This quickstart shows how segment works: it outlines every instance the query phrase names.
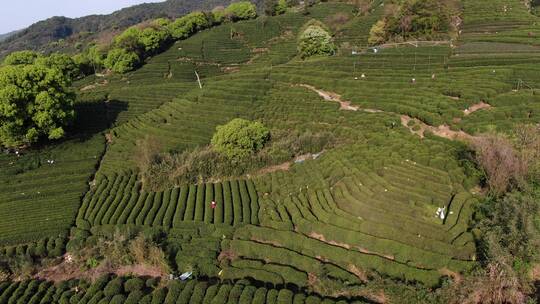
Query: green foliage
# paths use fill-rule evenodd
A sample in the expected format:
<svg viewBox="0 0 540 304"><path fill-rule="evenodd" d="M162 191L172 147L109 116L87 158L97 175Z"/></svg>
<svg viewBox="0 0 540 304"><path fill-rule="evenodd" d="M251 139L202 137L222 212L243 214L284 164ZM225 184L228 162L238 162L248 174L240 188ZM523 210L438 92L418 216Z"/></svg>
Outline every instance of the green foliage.
<svg viewBox="0 0 540 304"><path fill-rule="evenodd" d="M125 73L133 70L140 64L140 59L137 53L123 49L114 49L109 52L104 62L105 67L117 73Z"/></svg>
<svg viewBox="0 0 540 304"><path fill-rule="evenodd" d="M139 39L141 35L141 30L137 27L131 27L126 30L114 38L114 47L126 50L127 52L131 52L140 53L144 48L141 44Z"/></svg>
<svg viewBox="0 0 540 304"><path fill-rule="evenodd" d="M255 18L257 15L257 10L255 5L248 1L241 1L235 2L230 4L224 11L225 17L232 21L246 20Z"/></svg>
<svg viewBox="0 0 540 304"><path fill-rule="evenodd" d="M480 222L478 227L483 233L482 237L483 241L483 253L487 259L495 261L501 258L509 258L515 261L522 261L529 265L529 266L540 259L537 248L540 246L540 227L536 226L540 218L540 206L538 200L540 196L537 189L536 193L524 193L514 192L506 194L503 198L494 198L489 200L484 203L482 211L483 218Z"/></svg>
<svg viewBox="0 0 540 304"><path fill-rule="evenodd" d="M109 283L105 286L104 291L104 295L108 297L110 297L124 293L123 292L123 282L122 278L114 278L113 280L109 281Z"/></svg>
<svg viewBox="0 0 540 304"><path fill-rule="evenodd" d="M375 45L380 44L386 41L386 32L385 28L387 23L383 20L378 20L371 28L369 34L368 43L371 45Z"/></svg>
<svg viewBox="0 0 540 304"><path fill-rule="evenodd" d="M286 0L266 0L265 3L265 14L269 16L281 15L282 14L286 12L288 7L288 1Z"/></svg>
<svg viewBox="0 0 540 304"><path fill-rule="evenodd" d="M171 39L171 35L166 28L158 28L148 27L143 30L140 34L139 39L143 47L145 52L149 54L153 54L157 52L163 48Z"/></svg>
<svg viewBox="0 0 540 304"><path fill-rule="evenodd" d="M310 57L316 55L334 55L337 49L335 45L332 40L332 37L329 33L325 26L320 22L315 20L311 20L304 26L299 36L298 41L298 52L301 58L305 58Z"/></svg>
<svg viewBox="0 0 540 304"><path fill-rule="evenodd" d="M168 27L174 39L184 39L201 30L210 27L213 23L212 16L209 14L201 12L192 12L192 13L177 19L168 25Z"/></svg>
<svg viewBox="0 0 540 304"><path fill-rule="evenodd" d="M75 114L73 108L74 95L67 89L71 80L58 69L49 67L43 64L37 63L21 67L7 66L0 69L0 145L11 147L34 143L41 138L58 139L64 136L66 126L73 121Z"/></svg>
<svg viewBox="0 0 540 304"><path fill-rule="evenodd" d="M45 57L40 57L36 59L36 63L45 66L58 69L61 73L65 75L70 79L74 79L79 76L80 72L78 64L69 55L60 53L54 53L50 55Z"/></svg>
<svg viewBox="0 0 540 304"><path fill-rule="evenodd" d="M37 53L33 51L25 50L23 51L14 52L5 57L3 64L6 65L26 65L33 64L36 60L38 58L42 56L38 53Z"/></svg>
<svg viewBox="0 0 540 304"><path fill-rule="evenodd" d="M369 38L369 43L373 45L382 43L391 38L397 40L406 40L412 38L433 39L451 30L456 30L458 17L460 13L460 5L457 1L423 0L406 0L400 2L388 4L389 8L384 17L372 26Z"/></svg>
<svg viewBox="0 0 540 304"><path fill-rule="evenodd" d="M216 132L212 138L211 142L215 150L226 155L228 157L232 159L240 159L248 156L262 149L264 145L270 137L270 132L264 125L259 122L253 122L243 119L237 118L224 125L216 127Z"/></svg>

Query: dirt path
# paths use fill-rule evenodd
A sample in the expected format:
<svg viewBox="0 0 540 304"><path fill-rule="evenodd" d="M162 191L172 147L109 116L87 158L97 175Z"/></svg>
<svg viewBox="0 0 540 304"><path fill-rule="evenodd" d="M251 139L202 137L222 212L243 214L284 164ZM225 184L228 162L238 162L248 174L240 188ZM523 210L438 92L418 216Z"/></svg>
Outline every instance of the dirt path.
<svg viewBox="0 0 540 304"><path fill-rule="evenodd" d="M357 111L359 110L359 107L355 106L352 106L350 101L343 100L339 94L322 90L316 88L310 85L304 84L303 83L295 86L298 86L306 88L315 92L324 99L328 101L338 102L340 105L340 110ZM368 112L376 112L379 110L369 109L360 109L362 110Z"/></svg>
<svg viewBox="0 0 540 304"><path fill-rule="evenodd" d="M163 270L157 267L144 264L130 265L122 266L115 268L108 267L107 265L103 265L87 270L81 268L80 264L72 262L67 253L63 258L62 262L56 265L41 270L33 277L36 279L41 279L56 282L65 281L73 279L79 279L84 278L92 281L104 274L110 273L120 276L132 275L139 276L160 277L164 278L169 276Z"/></svg>
<svg viewBox="0 0 540 304"><path fill-rule="evenodd" d="M475 137L463 131L452 131L448 125L441 125L437 127L428 125L420 120L411 117L407 115L400 115L402 125L408 129L413 133L423 138L425 137L425 132L429 131L437 136L453 140L471 141ZM306 84L299 84L295 86L303 87L311 90L315 92L324 99L329 101L338 102L340 105L340 110L362 111L372 113L383 113L399 114L392 112L386 112L378 109L360 108L356 106L352 106L350 101L343 100L339 94L322 90ZM482 109L491 108L489 104L482 102L474 105L463 111L466 115ZM415 123L409 126L410 121L414 121ZM415 131L414 126L417 126Z"/></svg>
<svg viewBox="0 0 540 304"><path fill-rule="evenodd" d="M428 125L423 122L419 120L406 115L401 115L401 124L408 129L414 134L418 135L419 137L424 138L425 136L425 132L429 131L434 134L434 135L452 140L456 140L469 141L473 140L475 137L463 131L457 131L451 130L448 125L441 125L437 127L432 126ZM414 121L416 123L410 126L410 121ZM420 126L414 131L414 125Z"/></svg>
<svg viewBox="0 0 540 304"><path fill-rule="evenodd" d="M464 115L469 115L479 110L491 108L491 105L488 104L482 101L482 102L475 104L471 106L463 111Z"/></svg>

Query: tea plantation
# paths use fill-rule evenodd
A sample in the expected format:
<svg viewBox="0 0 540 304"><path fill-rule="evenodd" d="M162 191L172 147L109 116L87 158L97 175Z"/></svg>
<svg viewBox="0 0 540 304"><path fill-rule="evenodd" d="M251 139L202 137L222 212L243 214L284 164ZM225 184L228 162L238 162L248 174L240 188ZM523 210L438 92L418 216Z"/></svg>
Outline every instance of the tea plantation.
<svg viewBox="0 0 540 304"><path fill-rule="evenodd" d="M445 134L477 135L490 131L509 133L518 123L540 123L540 20L519 0L462 0L462 23L459 34L453 40L367 45L371 27L383 16L385 1L372 1L369 11L361 13L351 4L330 1L280 15L219 25L178 41L134 71L124 75L89 76L74 83L78 117L67 139L26 149L19 154L0 154L0 258L26 257L33 260L60 262L77 255L72 248L99 247L98 238L106 234L114 241L122 230L159 231L164 257L171 265L160 279L134 273L100 273L100 277L56 279L36 275L18 276L0 283L0 303L384 303L416 303L385 297L384 289L372 282L407 283L430 291L477 269L479 250L473 223L482 198L478 173L467 157L467 143ZM240 175L228 174L214 178L199 178L199 183L181 183L158 191L146 188L136 156L141 141L149 137L159 143L160 153L178 154L209 145L216 128L236 118L260 121L274 134L330 134L334 145L305 155L288 155L284 164L274 164ZM338 15L346 21L332 31L338 50L335 55L300 59L297 55L297 37L303 25L313 18L331 26L331 17ZM168 279L189 271L189 280Z"/></svg>

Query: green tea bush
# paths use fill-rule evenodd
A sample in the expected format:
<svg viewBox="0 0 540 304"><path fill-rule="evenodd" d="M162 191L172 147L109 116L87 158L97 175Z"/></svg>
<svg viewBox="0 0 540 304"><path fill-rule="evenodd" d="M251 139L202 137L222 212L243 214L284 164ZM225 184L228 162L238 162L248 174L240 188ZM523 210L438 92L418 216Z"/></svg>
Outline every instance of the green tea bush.
<svg viewBox="0 0 540 304"><path fill-rule="evenodd" d="M124 284L124 291L125 289L126 293L130 293L137 290L141 290L144 288L145 284L144 280L143 280L140 278L130 278L132 279L128 279Z"/></svg>
<svg viewBox="0 0 540 304"><path fill-rule="evenodd" d="M123 293L123 279L118 277L111 280L105 287L103 291L105 296L110 297Z"/></svg>
<svg viewBox="0 0 540 304"><path fill-rule="evenodd" d="M125 304L135 304L139 303L139 302L144 295L144 293L143 292L139 290L135 290L135 291L130 292L124 303Z"/></svg>
<svg viewBox="0 0 540 304"><path fill-rule="evenodd" d="M126 298L125 296L121 294L116 294L118 295L113 296L109 303L110 304L124 304L126 300Z"/></svg>

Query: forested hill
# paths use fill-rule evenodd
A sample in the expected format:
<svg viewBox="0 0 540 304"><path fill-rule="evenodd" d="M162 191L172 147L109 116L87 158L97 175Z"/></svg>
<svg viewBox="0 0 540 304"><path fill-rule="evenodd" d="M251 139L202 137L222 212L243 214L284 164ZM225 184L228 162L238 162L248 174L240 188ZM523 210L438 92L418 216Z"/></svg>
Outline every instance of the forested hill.
<svg viewBox="0 0 540 304"><path fill-rule="evenodd" d="M97 39L104 39L128 27L146 20L164 17L176 18L194 10L209 10L220 5L227 5L232 0L169 0L161 3L146 3L125 8L108 15L92 15L79 18L53 17L36 23L3 41L0 38L0 59L14 51L30 49L48 52L55 51L67 51L74 50L80 44Z"/></svg>

